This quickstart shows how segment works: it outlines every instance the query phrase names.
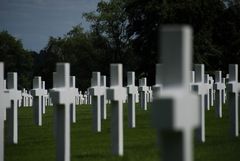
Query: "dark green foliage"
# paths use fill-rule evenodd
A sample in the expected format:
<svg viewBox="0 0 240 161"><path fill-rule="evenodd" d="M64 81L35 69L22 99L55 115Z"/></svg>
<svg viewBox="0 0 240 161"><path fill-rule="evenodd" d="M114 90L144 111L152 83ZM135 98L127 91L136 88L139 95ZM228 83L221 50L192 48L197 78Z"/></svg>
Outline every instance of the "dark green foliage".
<svg viewBox="0 0 240 161"><path fill-rule="evenodd" d="M130 0L126 5L126 11L128 15L129 20L129 24L127 30L128 36L138 35L136 39L133 40L133 43L135 51L139 56L144 58L141 64L142 70L147 73L151 73L151 69L153 69L154 63L160 62L159 57L158 49L159 27L165 24L184 24L191 25L194 30L194 63L202 63L206 64L208 69L219 67L219 63L215 64L222 59L222 52L220 49L213 40L215 33L213 32L216 26L215 22L221 13L225 11L225 7L224 3L220 0L214 0L210 1L204 0L168 0L164 1L154 0L149 1L147 0ZM214 61L210 61L211 58L214 58ZM150 76L153 77L154 73Z"/></svg>
<svg viewBox="0 0 240 161"><path fill-rule="evenodd" d="M113 0L109 2L103 1L99 2L96 12L92 12L83 14L87 21L91 22L91 31L94 35L93 45L97 52L99 58L97 64L101 64L101 67L98 68L98 70L104 73L109 73L109 63L122 63L124 67L124 72L132 70L136 70L139 61L138 56L133 53L131 38L127 37L126 29L128 25L128 18L125 10L125 6L126 0ZM99 39L101 43L98 43Z"/></svg>
<svg viewBox="0 0 240 161"><path fill-rule="evenodd" d="M109 78L109 63L122 63L124 68L124 81L126 79L126 71L136 71L136 83L140 77L144 76L148 77L148 85L155 85L155 64L161 62L159 55L159 29L163 24L186 24L192 26L194 31L194 50L193 63L205 63L207 73L213 74L215 70L222 70L225 75L228 70L228 64L233 63L240 64L240 5L239 0L112 0L108 1L99 1L96 11L82 14L91 25L90 31L84 31L80 25L75 26L72 30L62 37L50 37L48 43L44 49L38 54L34 52L29 53L23 49L20 41L15 39L8 34L11 38L6 41L3 35L0 39L1 44L0 48L1 60L5 60L7 71L17 71L21 73L19 76L20 87L29 87L32 79L32 75L41 75L46 82L47 89L52 87L52 74L55 70L55 66L56 62L67 62L71 63L71 74L76 76L77 80L77 87L85 91L90 85L91 71L99 71Z"/></svg>
<svg viewBox="0 0 240 161"><path fill-rule="evenodd" d="M29 89L31 86L31 81L33 73L32 74L33 60L33 55L32 53L25 50L23 48L21 41L16 39L7 32L6 31L2 31L1 33L0 31L0 61L4 62L5 74L5 79L7 75L7 72L17 72L18 74L18 82L19 84L18 89L27 88Z"/></svg>
<svg viewBox="0 0 240 161"><path fill-rule="evenodd" d="M62 39L61 37L57 38L50 37L47 47L41 51L39 56L42 62L38 71L36 71L37 74L42 76L46 83L48 88L52 88L52 74L55 70L56 62L71 62L71 75L75 75L77 79L76 81L77 85L80 89L87 89L85 88L91 85L89 81L91 77L91 73L94 69L97 64L96 63L97 56L93 54L95 54L95 50L92 45L89 33L84 33L82 28L80 26L76 26L66 35Z"/></svg>
<svg viewBox="0 0 240 161"><path fill-rule="evenodd" d="M111 56L110 55L112 62L120 62L124 64L127 70L132 70L136 71L136 79L147 75L149 85L153 85L155 80L155 64L162 61L158 58L161 53L159 53L159 28L165 24L186 24L192 26L194 31L194 55L193 59L194 63L204 63L208 72L212 75L215 70L222 69L226 74L228 64L233 63L240 63L239 57L240 20L240 6L239 1L227 0L228 1L220 0L148 0L112 0L108 2L101 1L98 5L98 9L94 12L84 14L87 20L91 22L92 32L98 32L97 37L104 37L106 41L109 45L104 48L99 48L99 51L112 51Z"/></svg>
<svg viewBox="0 0 240 161"><path fill-rule="evenodd" d="M220 67L226 70L227 70L228 66L228 64L233 63L239 64L240 62L240 13L240 5L238 2L238 5L235 5L229 6L229 8L225 10L217 20L216 22L216 26L218 26L214 32L215 33L214 42L219 46L220 46L222 54L224 55L222 61L222 63Z"/></svg>

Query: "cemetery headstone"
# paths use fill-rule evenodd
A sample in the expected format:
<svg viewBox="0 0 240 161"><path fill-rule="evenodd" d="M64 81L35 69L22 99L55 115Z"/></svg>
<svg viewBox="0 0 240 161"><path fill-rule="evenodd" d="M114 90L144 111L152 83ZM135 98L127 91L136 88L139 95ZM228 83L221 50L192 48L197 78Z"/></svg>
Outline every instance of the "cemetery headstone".
<svg viewBox="0 0 240 161"><path fill-rule="evenodd" d="M103 95L101 97L101 118L105 120L107 119L107 111L106 106L107 102L106 97L106 88L107 90L106 83L106 76L102 75L104 76L101 76L101 86L103 89Z"/></svg>
<svg viewBox="0 0 240 161"><path fill-rule="evenodd" d="M223 81L224 87L222 97L223 97L222 100L223 100L223 104L227 103L226 102L226 79L224 78L222 78L222 83Z"/></svg>
<svg viewBox="0 0 240 161"><path fill-rule="evenodd" d="M68 63L57 63L56 68L56 72L53 73L53 88L50 92L50 96L52 100L54 107L55 123L56 145L56 156L57 154L56 160L59 161L70 161L70 107L74 102L75 96L74 92L70 89L70 64Z"/></svg>
<svg viewBox="0 0 240 161"><path fill-rule="evenodd" d="M223 90L225 89L225 85L222 81L222 72L220 71L216 71L215 74L215 82L214 86L215 92L215 105L216 113L217 117L222 118L222 110L223 96L224 92Z"/></svg>
<svg viewBox="0 0 240 161"><path fill-rule="evenodd" d="M128 102L128 126L131 128L135 128L136 124L135 107L135 97L137 94L138 93L137 88L135 85L135 72L128 72L127 75L127 86Z"/></svg>
<svg viewBox="0 0 240 161"><path fill-rule="evenodd" d="M156 70L155 85L153 87L153 99L156 99L160 97L160 95L162 87L162 78L161 78L162 76L161 71L162 65L160 64L156 64L156 68L155 66Z"/></svg>
<svg viewBox="0 0 240 161"><path fill-rule="evenodd" d="M239 106L239 90L238 73L238 65L236 64L229 64L229 79L227 84L228 98L228 105L230 112L230 132L233 137L238 137L239 135L239 114L238 110Z"/></svg>
<svg viewBox="0 0 240 161"><path fill-rule="evenodd" d="M42 81L42 88L44 95L43 93L42 100L42 113L45 114L46 112L46 98L48 94L47 90L45 88L45 81Z"/></svg>
<svg viewBox="0 0 240 161"><path fill-rule="evenodd" d="M1 101L0 108L0 161L4 161L4 116L6 111L7 110L5 109L10 107L9 94L5 89L4 80L4 65L1 61L0 63L0 97Z"/></svg>
<svg viewBox="0 0 240 161"><path fill-rule="evenodd" d="M7 109L7 115L8 133L8 142L13 144L17 144L18 142L18 103L20 99L21 101L21 90L20 92L17 88L17 73L13 72L14 73L8 73L7 78L7 87L9 95L10 103L10 108Z"/></svg>
<svg viewBox="0 0 240 161"><path fill-rule="evenodd" d="M207 94L205 96L205 106L207 110L210 110L210 94L211 84L209 84L210 79L209 74L205 74L204 77L204 82L207 89L205 90L207 90Z"/></svg>
<svg viewBox="0 0 240 161"><path fill-rule="evenodd" d="M33 109L34 123L39 126L42 126L42 112L43 106L42 108L43 104L43 97L45 94L45 90L42 89L42 82L41 77L37 76L38 77L34 77L33 82L33 90L32 88L31 93L33 97Z"/></svg>
<svg viewBox="0 0 240 161"><path fill-rule="evenodd" d="M204 64L195 64L195 82L192 86L193 90L194 91L199 95L200 99L200 118L201 126L197 131L197 137L199 141L204 142L205 142L205 100L206 96L208 93L208 89L207 84L204 83L204 75L205 71Z"/></svg>
<svg viewBox="0 0 240 161"><path fill-rule="evenodd" d="M87 104L92 104L92 98L89 91L90 88L88 88L87 91Z"/></svg>
<svg viewBox="0 0 240 161"><path fill-rule="evenodd" d="M90 94L92 98L92 102L93 118L93 130L96 132L101 132L101 97L104 93L104 89L101 86L101 76L100 72L92 72L91 87L90 89L89 87L89 94Z"/></svg>
<svg viewBox="0 0 240 161"><path fill-rule="evenodd" d="M214 90L213 85L214 87L214 81L212 76L211 75L209 80L210 88L210 106L214 106Z"/></svg>
<svg viewBox="0 0 240 161"><path fill-rule="evenodd" d="M76 86L76 83L75 76L70 76L70 88L72 92L74 95L74 101L70 106L70 119L72 123L76 123L76 97L78 97L78 89L74 86Z"/></svg>
<svg viewBox="0 0 240 161"><path fill-rule="evenodd" d="M122 64L111 64L110 69L110 79L111 77L110 84L110 88L107 89L107 99L111 101L112 110L111 125L111 134L112 150L113 154L115 154L121 156L123 155L123 100L125 99L126 91L122 84L123 79Z"/></svg>
<svg viewBox="0 0 240 161"><path fill-rule="evenodd" d="M147 110L147 93L148 89L147 84L147 79L145 78L141 78L139 81L139 88L140 100L140 104L141 108L144 108L142 109Z"/></svg>
<svg viewBox="0 0 240 161"><path fill-rule="evenodd" d="M147 91L148 97L147 102L152 102L152 88L153 87L149 86Z"/></svg>
<svg viewBox="0 0 240 161"><path fill-rule="evenodd" d="M153 108L152 112L153 122L154 125L158 130L159 141L161 148L162 153L161 154L163 161L192 161L192 151L193 147L192 136L193 129L199 126L200 119L199 116L199 101L197 96L189 92L190 75L192 55L192 32L190 27L185 26L181 27L175 26L164 26L161 31L161 50L162 70L160 75L161 77L163 87L161 91L161 97L155 98L153 102Z"/></svg>

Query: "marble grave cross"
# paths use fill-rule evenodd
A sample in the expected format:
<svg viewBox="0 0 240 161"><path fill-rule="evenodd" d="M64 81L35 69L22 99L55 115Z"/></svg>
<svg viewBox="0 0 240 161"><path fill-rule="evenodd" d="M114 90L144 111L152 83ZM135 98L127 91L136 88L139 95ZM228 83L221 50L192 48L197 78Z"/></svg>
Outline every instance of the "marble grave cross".
<svg viewBox="0 0 240 161"><path fill-rule="evenodd" d="M57 63L56 66L56 72L53 73L53 89L50 90L50 96L52 99L53 105L55 109L54 111L55 119L55 125L56 145L56 160L59 161L70 161L70 112L70 108L75 101L75 94L72 89L71 91L70 74L70 64L68 63Z"/></svg>
<svg viewBox="0 0 240 161"><path fill-rule="evenodd" d="M233 137L238 137L239 135L239 115L238 111L239 105L239 89L240 85L238 81L238 65L236 64L229 64L229 79L227 84L228 100L228 105L230 113L230 132Z"/></svg>
<svg viewBox="0 0 240 161"><path fill-rule="evenodd" d="M199 104L199 99L195 94L191 93L189 89L192 52L192 31L190 27L186 26L164 26L161 30L161 50L162 70L160 76L161 76L162 84L161 97L154 98L153 103L152 115L153 121L153 125L157 128L162 158L163 161L192 161L193 142L192 137L193 129L198 127L200 123Z"/></svg>
<svg viewBox="0 0 240 161"><path fill-rule="evenodd" d="M111 64L110 67L110 88L107 89L107 99L111 101L112 110L111 127L111 140L112 150L113 154L120 156L123 156L123 101L125 100L126 96L126 91L124 87L123 86L123 69L122 64Z"/></svg>
<svg viewBox="0 0 240 161"><path fill-rule="evenodd" d="M34 76L33 83L33 89L31 90L31 94L33 97L33 109L34 123L39 126L42 126L42 115L43 105L44 101L43 98L46 92L45 89L42 88L42 80L40 76L36 76L35 78Z"/></svg>
<svg viewBox="0 0 240 161"><path fill-rule="evenodd" d="M17 73L15 72L10 72L12 73L8 73L7 78L7 89L9 94L10 104L10 108L7 109L7 115L8 133L8 142L13 144L17 144L18 142L18 103L21 99L21 90L20 92L17 88Z"/></svg>
<svg viewBox="0 0 240 161"><path fill-rule="evenodd" d="M0 108L0 161L4 161L4 116L6 111L7 110L5 109L10 107L10 102L9 95L8 91L5 90L4 79L4 63L2 62L0 62L0 97L1 101Z"/></svg>
<svg viewBox="0 0 240 161"><path fill-rule="evenodd" d="M147 78L141 78L139 81L139 91L138 89L140 96L140 104L141 108L144 108L142 109L147 110L147 93L148 89L147 84Z"/></svg>
<svg viewBox="0 0 240 161"><path fill-rule="evenodd" d="M215 108L217 117L222 118L222 108L223 98L225 86L225 83L222 82L223 78L222 80L222 71L216 71L215 74L215 82L214 86L215 92Z"/></svg>
<svg viewBox="0 0 240 161"><path fill-rule="evenodd" d="M104 88L102 88L101 83L101 76L100 72L92 72L91 87L90 89L89 87L89 93L92 97L92 101L93 119L93 130L96 132L101 132L101 97L104 93Z"/></svg>
<svg viewBox="0 0 240 161"><path fill-rule="evenodd" d="M127 75L127 86L128 102L128 126L131 128L135 128L136 125L135 106L136 101L135 100L137 93L138 93L137 88L135 85L135 72L128 72Z"/></svg>
<svg viewBox="0 0 240 161"><path fill-rule="evenodd" d="M195 64L194 69L195 67L195 82L192 86L193 91L194 91L199 95L200 99L200 120L201 126L197 131L197 137L199 141L204 142L205 142L205 100L206 96L208 93L208 88L206 84L205 82L204 84L204 75L205 71L204 64Z"/></svg>

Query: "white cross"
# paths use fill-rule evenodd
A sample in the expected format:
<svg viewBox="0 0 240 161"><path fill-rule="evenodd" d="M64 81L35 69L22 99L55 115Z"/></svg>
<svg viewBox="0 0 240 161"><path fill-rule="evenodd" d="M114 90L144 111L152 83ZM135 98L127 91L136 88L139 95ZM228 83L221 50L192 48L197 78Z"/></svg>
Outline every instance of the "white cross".
<svg viewBox="0 0 240 161"><path fill-rule="evenodd" d="M21 99L21 90L20 92L17 88L17 73L13 72L15 73L8 73L7 80L7 85L11 107L8 109L7 110L7 115L8 133L8 139L9 143L16 144L18 143L18 101L22 100Z"/></svg>
<svg viewBox="0 0 240 161"><path fill-rule="evenodd" d="M211 89L210 78L209 74L205 74L204 77L204 82L207 89L207 94L205 96L205 106L207 110L210 110L210 95L211 95L210 91Z"/></svg>
<svg viewBox="0 0 240 161"><path fill-rule="evenodd" d="M204 74L205 70L204 68L204 64L195 64L195 82L192 86L193 90L194 91L199 95L200 99L200 115L201 113L200 119L201 123L201 127L202 128L198 129L197 136L199 141L204 142L205 142L205 97L208 93L208 89L205 83L204 82Z"/></svg>
<svg viewBox="0 0 240 161"><path fill-rule="evenodd" d="M230 112L230 132L233 137L238 137L239 135L239 122L238 124L239 117L238 112L239 104L238 100L239 102L239 89L240 85L238 81L238 65L236 64L229 64L229 79L227 84L228 98L228 105Z"/></svg>
<svg viewBox="0 0 240 161"><path fill-rule="evenodd" d="M135 72L128 72L127 75L127 86L128 102L128 125L130 128L134 128L136 127L135 110L135 98L137 94L138 93L137 88L135 85Z"/></svg>
<svg viewBox="0 0 240 161"><path fill-rule="evenodd" d="M75 101L76 105L80 105L80 94L78 90L77 92L77 96L76 94Z"/></svg>
<svg viewBox="0 0 240 161"><path fill-rule="evenodd" d="M225 87L225 83L222 82L222 72L220 71L216 71L215 74L215 81L214 88L216 92L215 93L215 103L216 113L217 117L222 118L222 110L223 96Z"/></svg>
<svg viewBox="0 0 240 161"><path fill-rule="evenodd" d="M139 91L138 89L140 96L140 104L141 108L144 108L142 109L147 110L147 93L148 89L147 84L147 78L141 78L139 81Z"/></svg>
<svg viewBox="0 0 240 161"><path fill-rule="evenodd" d="M25 88L23 88L22 93L22 99L23 101L22 106L32 106L32 98L33 98L31 94L29 93L28 92Z"/></svg>
<svg viewBox="0 0 240 161"><path fill-rule="evenodd" d="M222 82L224 83L225 88L223 90L223 94L222 96L223 104L227 103L226 102L226 78L222 78Z"/></svg>
<svg viewBox="0 0 240 161"><path fill-rule="evenodd" d="M228 83L229 79L229 74L226 74L226 83Z"/></svg>
<svg viewBox="0 0 240 161"><path fill-rule="evenodd" d="M195 83L195 71L191 71L191 83Z"/></svg>
<svg viewBox="0 0 240 161"><path fill-rule="evenodd" d="M47 90L45 88L45 81L42 81L42 88L44 95L43 93L42 100L42 113L45 114L46 112L46 101L48 94Z"/></svg>
<svg viewBox="0 0 240 161"><path fill-rule="evenodd" d="M224 99L223 103L225 104L227 101L228 95L227 97L228 92L225 90L227 90L227 86L229 79L229 73L228 75L227 73L225 78L223 78L224 85L225 83L224 94Z"/></svg>
<svg viewBox="0 0 240 161"><path fill-rule="evenodd" d="M115 154L121 156L123 155L123 101L126 97L126 91L124 87L122 86L123 76L122 68L122 64L111 64L110 67L110 79L111 77L110 83L110 87L111 88L107 89L107 100L108 98L111 102L112 106L112 111L111 128L112 146L112 150L113 154Z"/></svg>
<svg viewBox="0 0 240 161"><path fill-rule="evenodd" d="M84 94L83 96L82 91L79 91L79 100L80 98L79 103L80 105L83 104L84 100Z"/></svg>
<svg viewBox="0 0 240 161"><path fill-rule="evenodd" d="M56 160L59 161L70 161L70 107L75 101L75 96L74 92L70 89L70 64L68 63L57 63L56 66L56 72L53 73L53 88L50 92L50 96L52 99L55 110L55 127L56 141L57 155Z"/></svg>
<svg viewBox="0 0 240 161"><path fill-rule="evenodd" d="M28 100L27 102L28 96L27 98L28 94L25 88L23 88L22 91L22 106L24 107L28 106Z"/></svg>
<svg viewBox="0 0 240 161"><path fill-rule="evenodd" d="M162 86L162 78L161 80L162 75L161 73L162 65L160 64L156 64L156 68L155 66L156 70L155 85L153 87L153 99L158 98L160 97Z"/></svg>
<svg viewBox="0 0 240 161"><path fill-rule="evenodd" d="M84 97L83 95L84 99L84 104L88 104L88 95L86 90L84 93Z"/></svg>
<svg viewBox="0 0 240 161"><path fill-rule="evenodd" d="M210 88L210 105L213 106L214 106L214 90L213 85L214 87L214 81L212 76L211 75L209 79L211 80L209 80Z"/></svg>
<svg viewBox="0 0 240 161"><path fill-rule="evenodd" d="M4 115L6 111L7 110L5 109L10 107L9 94L6 90L5 92L4 79L4 65L1 61L0 64L0 97L1 101L0 106L0 161L4 161Z"/></svg>
<svg viewBox="0 0 240 161"><path fill-rule="evenodd" d="M101 118L105 120L107 119L107 115L106 102L107 104L106 95L106 88L107 90L106 83L106 76L102 75L104 76L101 76L101 86L103 89L103 95L101 97Z"/></svg>
<svg viewBox="0 0 240 161"><path fill-rule="evenodd" d="M96 132L101 132L101 97L104 93L104 89L101 86L101 76L100 72L92 72L92 78L91 88L89 88L89 93L92 97L92 101L93 115L93 130Z"/></svg>
<svg viewBox="0 0 240 161"><path fill-rule="evenodd" d="M70 119L72 123L76 123L76 97L78 97L78 88L74 87L76 86L76 81L75 76L70 76L70 90L71 88L73 95L74 93L74 101L72 105L71 103L70 112Z"/></svg>
<svg viewBox="0 0 240 161"><path fill-rule="evenodd" d="M31 95L31 91L29 91L28 94L29 98L28 96L29 100L29 106L31 106L32 108L33 104L33 96Z"/></svg>
<svg viewBox="0 0 240 161"><path fill-rule="evenodd" d="M148 93L148 98L147 102L152 102L152 93L153 95L152 87L150 86L148 86L147 95Z"/></svg>
<svg viewBox="0 0 240 161"><path fill-rule="evenodd" d="M195 71L193 71L195 70L191 71L191 77L189 89L191 91L193 91L193 86L195 83Z"/></svg>
<svg viewBox="0 0 240 161"><path fill-rule="evenodd" d="M163 89L161 91L161 97L154 99L152 112L153 122L154 126L158 129L159 138L159 142L162 148L163 161L173 160L190 161L192 160L192 133L193 129L199 126L199 100L197 96L189 92L190 75L192 52L192 31L190 27L184 26L164 26L161 31L161 52L162 68L161 77Z"/></svg>
<svg viewBox="0 0 240 161"><path fill-rule="evenodd" d="M48 106L53 106L52 99L50 96L50 93L48 89L48 93L47 102Z"/></svg>
<svg viewBox="0 0 240 161"><path fill-rule="evenodd" d="M33 97L33 103L34 119L34 123L39 126L42 126L42 118L43 102L43 96L44 96L46 91L42 87L42 83L41 78L40 76L36 76L35 78L34 76L33 83L33 90L32 88L31 93Z"/></svg>

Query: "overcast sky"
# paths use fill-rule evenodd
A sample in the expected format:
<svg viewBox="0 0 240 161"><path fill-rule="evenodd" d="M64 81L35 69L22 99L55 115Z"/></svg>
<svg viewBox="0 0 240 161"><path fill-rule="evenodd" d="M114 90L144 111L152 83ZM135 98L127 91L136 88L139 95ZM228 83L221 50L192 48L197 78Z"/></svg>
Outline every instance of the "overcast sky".
<svg viewBox="0 0 240 161"><path fill-rule="evenodd" d="M49 36L61 36L69 31L73 26L81 23L87 29L90 27L82 17L82 13L96 10L97 4L100 0L0 0L0 31L7 30L11 34L16 37L22 40L24 48L32 50L38 51L44 47L47 43Z"/></svg>

